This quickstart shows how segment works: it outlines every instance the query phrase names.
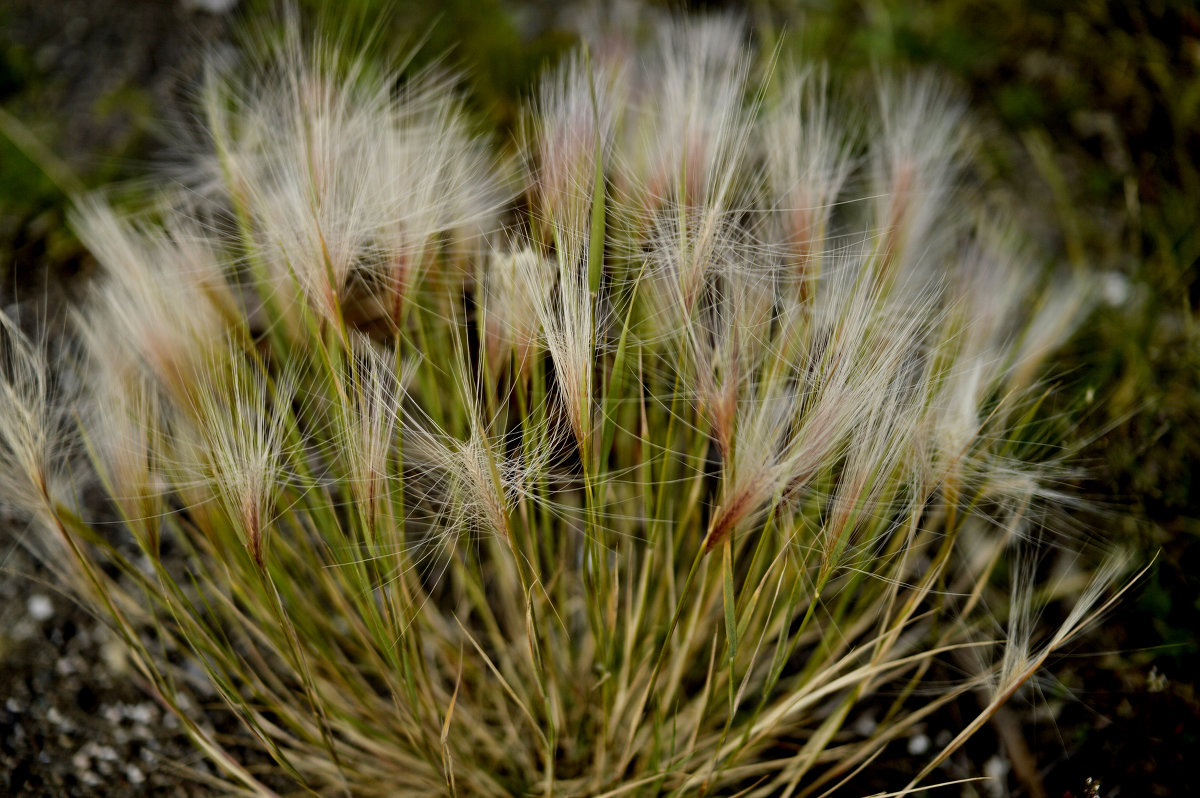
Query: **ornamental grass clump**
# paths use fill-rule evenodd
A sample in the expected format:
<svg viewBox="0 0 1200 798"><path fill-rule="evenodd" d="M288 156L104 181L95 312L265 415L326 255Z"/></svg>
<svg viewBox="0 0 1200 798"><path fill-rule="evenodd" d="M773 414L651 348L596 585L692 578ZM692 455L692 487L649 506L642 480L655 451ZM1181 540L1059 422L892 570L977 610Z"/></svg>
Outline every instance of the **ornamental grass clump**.
<svg viewBox="0 0 1200 798"><path fill-rule="evenodd" d="M213 75L201 97L206 135L181 184L165 185L145 212L119 214L99 200L80 201L74 225L104 270L74 318L79 354L52 364L5 318L0 486L39 531L35 539L81 599L107 612L151 691L174 711L229 793L351 795L819 795L857 779L881 751L966 694L984 708L944 746L912 762L910 789L928 777L1106 603L1118 565L1081 579L1048 582L1032 564L1069 559L1069 537L1047 535L1066 472L1038 422L1046 361L1089 305L1089 283L1037 273L1016 232L962 189L966 124L962 106L934 79L883 80L872 109L835 97L820 66L778 65L760 77L736 22L713 19L660 22L641 50L583 50L547 72L509 149L477 136L444 80L399 75L325 45L278 39L252 67ZM248 733L235 743L213 732L199 705L214 692ZM56 368L85 383L65 417L50 388ZM1039 612L1065 599L1061 623L1040 628ZM238 755L257 746L278 766L269 772Z"/></svg>

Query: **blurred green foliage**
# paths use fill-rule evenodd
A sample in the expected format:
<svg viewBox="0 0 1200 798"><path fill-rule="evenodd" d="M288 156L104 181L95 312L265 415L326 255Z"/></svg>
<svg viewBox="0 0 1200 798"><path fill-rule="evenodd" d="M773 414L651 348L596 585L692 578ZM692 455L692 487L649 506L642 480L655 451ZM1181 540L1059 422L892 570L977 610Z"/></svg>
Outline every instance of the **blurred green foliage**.
<svg viewBox="0 0 1200 798"><path fill-rule="evenodd" d="M995 120L1011 136L1038 130L1051 142L1054 159L1067 175L1075 213L1101 207L1105 220L1117 216L1121 226L1083 225L1089 255L1111 256L1131 242L1133 251L1150 258L1153 282L1180 288L1179 280L1194 283L1194 266L1200 251L1196 212L1200 205L1200 10L1191 2L1126 3L1118 0L1083 2L1038 2L1034 0L941 0L937 2L896 3L879 0L834 0L813 3L769 2L771 18L789 18L804 48L829 55L833 68L851 73L868 67L929 66L955 77L968 91L976 111Z"/></svg>

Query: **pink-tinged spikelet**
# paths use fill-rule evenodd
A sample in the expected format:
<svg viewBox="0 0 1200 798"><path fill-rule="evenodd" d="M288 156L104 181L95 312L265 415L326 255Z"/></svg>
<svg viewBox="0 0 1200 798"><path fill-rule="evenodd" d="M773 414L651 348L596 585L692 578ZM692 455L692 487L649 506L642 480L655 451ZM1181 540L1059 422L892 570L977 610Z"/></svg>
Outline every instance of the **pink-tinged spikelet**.
<svg viewBox="0 0 1200 798"><path fill-rule="evenodd" d="M429 274L445 267L457 254L445 251L443 239L452 238L459 251L482 246L482 234L493 228L507 194L500 184L493 157L471 132L449 81L428 75L405 82L398 93L399 74L372 69L361 57L347 59L333 44L309 54L293 29L237 77L227 74L212 78L204 94L209 153L200 158L190 181L210 209L231 210L247 237L245 259L273 289L273 301L286 306L295 299L304 302L327 323L336 324L356 307L362 315L381 315L395 326L402 324L411 295Z"/></svg>

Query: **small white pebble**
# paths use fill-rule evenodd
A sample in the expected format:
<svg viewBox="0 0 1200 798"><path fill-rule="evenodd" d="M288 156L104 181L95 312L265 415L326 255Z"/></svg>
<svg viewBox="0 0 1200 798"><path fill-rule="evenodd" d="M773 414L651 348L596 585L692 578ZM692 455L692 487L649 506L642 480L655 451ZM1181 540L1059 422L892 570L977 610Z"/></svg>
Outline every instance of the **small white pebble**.
<svg viewBox="0 0 1200 798"><path fill-rule="evenodd" d="M1118 307L1123 306L1130 296L1130 284L1128 278L1122 273L1115 271L1110 271L1100 274L1100 280L1101 292L1104 300L1109 306Z"/></svg>
<svg viewBox="0 0 1200 798"><path fill-rule="evenodd" d="M51 599L43 594L32 594L27 601L27 608L29 615L38 621L45 621L54 615L54 607Z"/></svg>
<svg viewBox="0 0 1200 798"><path fill-rule="evenodd" d="M983 772L987 779L984 786L989 796L993 798L1003 798L1006 792L1005 777L1009 769L1008 761L998 755L993 755L984 763Z"/></svg>
<svg viewBox="0 0 1200 798"><path fill-rule="evenodd" d="M126 706L124 713L125 717L139 724L150 724L155 718L157 714L153 705L143 703L139 704Z"/></svg>
<svg viewBox="0 0 1200 798"><path fill-rule="evenodd" d="M15 714L21 712L22 708L15 698L6 698L5 707L8 712Z"/></svg>
<svg viewBox="0 0 1200 798"><path fill-rule="evenodd" d="M23 641L33 638L38 631L37 623L32 620L29 616L24 616L12 626L9 632L9 637L15 641Z"/></svg>
<svg viewBox="0 0 1200 798"><path fill-rule="evenodd" d="M863 737L868 737L875 731L878 725L873 714L866 714L858 717L853 724L853 729L855 733Z"/></svg>
<svg viewBox="0 0 1200 798"><path fill-rule="evenodd" d="M139 785L145 781L145 776L141 769L134 765L128 765L125 771L126 779L133 785Z"/></svg>
<svg viewBox="0 0 1200 798"><path fill-rule="evenodd" d="M47 713L47 718L51 724L60 725L63 723L64 719L60 712L54 707L50 707Z"/></svg>
<svg viewBox="0 0 1200 798"><path fill-rule="evenodd" d="M930 740L924 733L919 733L908 739L907 751L910 755L919 756L925 754L930 748Z"/></svg>
<svg viewBox="0 0 1200 798"><path fill-rule="evenodd" d="M105 641L101 646L101 657L106 667L114 674L124 674L128 669L126 649L122 642L114 638Z"/></svg>

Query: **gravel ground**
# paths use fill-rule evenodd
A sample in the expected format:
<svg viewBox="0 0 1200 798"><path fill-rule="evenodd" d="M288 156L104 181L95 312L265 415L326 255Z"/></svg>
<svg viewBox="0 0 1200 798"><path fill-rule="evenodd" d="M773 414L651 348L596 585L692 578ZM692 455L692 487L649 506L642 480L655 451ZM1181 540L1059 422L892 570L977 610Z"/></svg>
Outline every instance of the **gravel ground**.
<svg viewBox="0 0 1200 798"><path fill-rule="evenodd" d="M20 528L7 519L0 537L0 548L5 554L0 583L0 691L3 695L0 716L0 792L9 795L56 795L65 796L130 795L182 796L202 794L182 780L176 764L193 763L202 767L176 719L150 699L126 658L124 647L102 620L90 615L48 582L49 573L14 539Z"/></svg>
<svg viewBox="0 0 1200 798"><path fill-rule="evenodd" d="M139 795L179 796L204 794L208 791L182 776L180 766L207 770L173 717L150 697L106 622L88 613L55 587L50 573L20 542L26 531L19 519L0 516L0 794L51 796ZM150 0L5 0L0 9L0 39L8 84L0 83L0 102L86 183L136 174L145 169L132 160L154 152L155 127L177 120L187 86L196 78L201 48L226 36L228 17L205 10L201 4ZM61 208L35 208L24 218L5 217L2 231L12 246L12 263L1 267L0 307L52 329L70 297L80 292L89 261L77 251L55 257L46 253L56 225L61 224Z"/></svg>

